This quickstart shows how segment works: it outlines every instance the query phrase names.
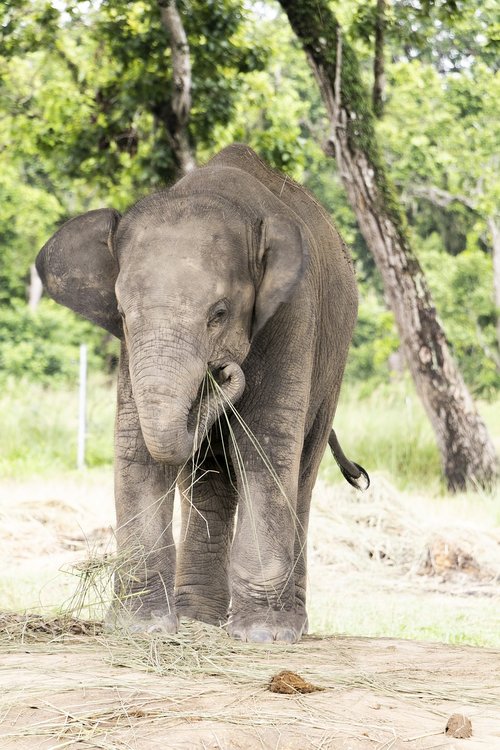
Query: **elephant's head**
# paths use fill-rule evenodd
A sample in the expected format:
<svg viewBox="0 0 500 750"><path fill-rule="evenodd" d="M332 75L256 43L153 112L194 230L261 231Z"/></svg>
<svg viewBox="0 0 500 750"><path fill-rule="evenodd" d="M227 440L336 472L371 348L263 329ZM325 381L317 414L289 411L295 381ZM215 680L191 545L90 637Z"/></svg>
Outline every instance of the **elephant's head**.
<svg viewBox="0 0 500 750"><path fill-rule="evenodd" d="M231 199L195 191L175 188L143 199L122 217L112 209L93 210L64 224L41 250L36 264L44 285L53 298L126 341L132 388L146 445L154 459L174 465L183 465L198 445L197 436L208 429L227 403L235 403L244 390L245 380L241 367L253 339L288 297L304 273L307 251L303 225L290 211L263 211L260 197L258 213L239 206ZM207 369L221 386L215 391L201 392Z"/></svg>

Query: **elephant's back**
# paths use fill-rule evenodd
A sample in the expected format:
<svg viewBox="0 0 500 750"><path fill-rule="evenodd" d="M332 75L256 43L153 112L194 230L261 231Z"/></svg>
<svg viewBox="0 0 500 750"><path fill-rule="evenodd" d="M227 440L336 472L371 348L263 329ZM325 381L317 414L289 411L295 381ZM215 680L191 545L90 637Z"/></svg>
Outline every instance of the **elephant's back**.
<svg viewBox="0 0 500 750"><path fill-rule="evenodd" d="M272 169L248 146L241 144L232 144L221 151L209 162L209 166L224 166L240 169L252 175L257 179L278 198L293 210L308 227L315 240L316 250L320 256L319 262L328 266L334 265L337 273L345 274L349 277L354 277L352 261L348 250L331 218L313 194L289 177Z"/></svg>

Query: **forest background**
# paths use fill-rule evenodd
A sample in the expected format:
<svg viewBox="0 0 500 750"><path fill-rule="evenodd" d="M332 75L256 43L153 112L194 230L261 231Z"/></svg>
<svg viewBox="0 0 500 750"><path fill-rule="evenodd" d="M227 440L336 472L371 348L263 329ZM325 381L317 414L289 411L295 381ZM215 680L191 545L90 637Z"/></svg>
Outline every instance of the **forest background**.
<svg viewBox="0 0 500 750"><path fill-rule="evenodd" d="M122 211L148 192L173 182L180 172L170 133L173 93L171 43L161 20L160 5L116 0L65 2L10 0L2 9L0 68L0 377L5 419L17 427L4 432L3 474L74 464L73 435L61 424L52 423L61 410L45 410L43 404L71 393L77 380L79 343L89 344L93 397L100 404L90 416L89 465L111 462L111 441L105 442L102 405L117 358L116 341L45 297L37 304L31 269L38 249L62 222L93 207L112 206ZM385 78L379 98L376 134L391 178L403 206L413 246L423 268L452 351L490 429L497 423L500 376L498 285L495 293L494 256L500 257L499 90L498 52L500 35L495 1L425 2L398 1L385 5ZM382 282L343 189L335 160L326 155L330 126L316 82L283 11L276 2L178 0L177 7L187 34L192 70L192 105L187 130L190 150L200 165L233 140L250 144L268 163L306 185L329 210L354 257L360 292L359 319L348 364L343 402L351 405L346 446L372 469L386 468L399 483L440 483L439 456L406 370L392 312L387 308ZM379 3L349 2L330 4L358 58L367 92L372 89Z"/></svg>

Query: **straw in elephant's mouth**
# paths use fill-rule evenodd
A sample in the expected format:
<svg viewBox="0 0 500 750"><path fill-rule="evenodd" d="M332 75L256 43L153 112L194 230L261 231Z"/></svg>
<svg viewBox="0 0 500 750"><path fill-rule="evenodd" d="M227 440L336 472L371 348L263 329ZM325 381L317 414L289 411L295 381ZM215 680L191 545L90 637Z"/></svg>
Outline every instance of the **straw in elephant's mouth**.
<svg viewBox="0 0 500 750"><path fill-rule="evenodd" d="M194 432L199 421L200 415L202 411L202 402L216 397L214 393L213 386L210 381L211 377L220 386L224 381L222 374L223 366L208 365L207 372L202 380L198 389L197 395L189 411L188 420L188 428L189 432Z"/></svg>
<svg viewBox="0 0 500 750"><path fill-rule="evenodd" d="M196 397L189 411L187 424L189 433L192 433L196 428L198 422L201 409L201 403L204 396L206 397L206 393L208 385L206 375L200 384Z"/></svg>
<svg viewBox="0 0 500 750"><path fill-rule="evenodd" d="M193 442L195 452L216 421L225 413L227 408L233 409L233 405L241 396L245 387L245 376L240 366L235 362L229 362L219 367L209 365L198 391L197 396L189 411L187 422L187 431Z"/></svg>
<svg viewBox="0 0 500 750"><path fill-rule="evenodd" d="M222 385L224 381L222 373L226 365L217 365L209 364L207 374L209 373L218 385Z"/></svg>

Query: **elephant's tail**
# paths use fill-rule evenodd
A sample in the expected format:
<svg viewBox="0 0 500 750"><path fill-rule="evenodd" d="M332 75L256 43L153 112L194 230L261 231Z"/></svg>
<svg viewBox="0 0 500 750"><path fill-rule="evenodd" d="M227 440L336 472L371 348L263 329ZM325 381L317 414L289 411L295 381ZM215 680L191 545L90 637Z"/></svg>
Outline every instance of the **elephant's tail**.
<svg viewBox="0 0 500 750"><path fill-rule="evenodd" d="M345 455L338 441L335 431L332 429L329 436L328 443L334 458L342 473L347 482L357 489L362 490L366 490L370 485L370 479L368 474L364 468L358 464L349 460ZM364 478L365 486L359 483L360 478Z"/></svg>

